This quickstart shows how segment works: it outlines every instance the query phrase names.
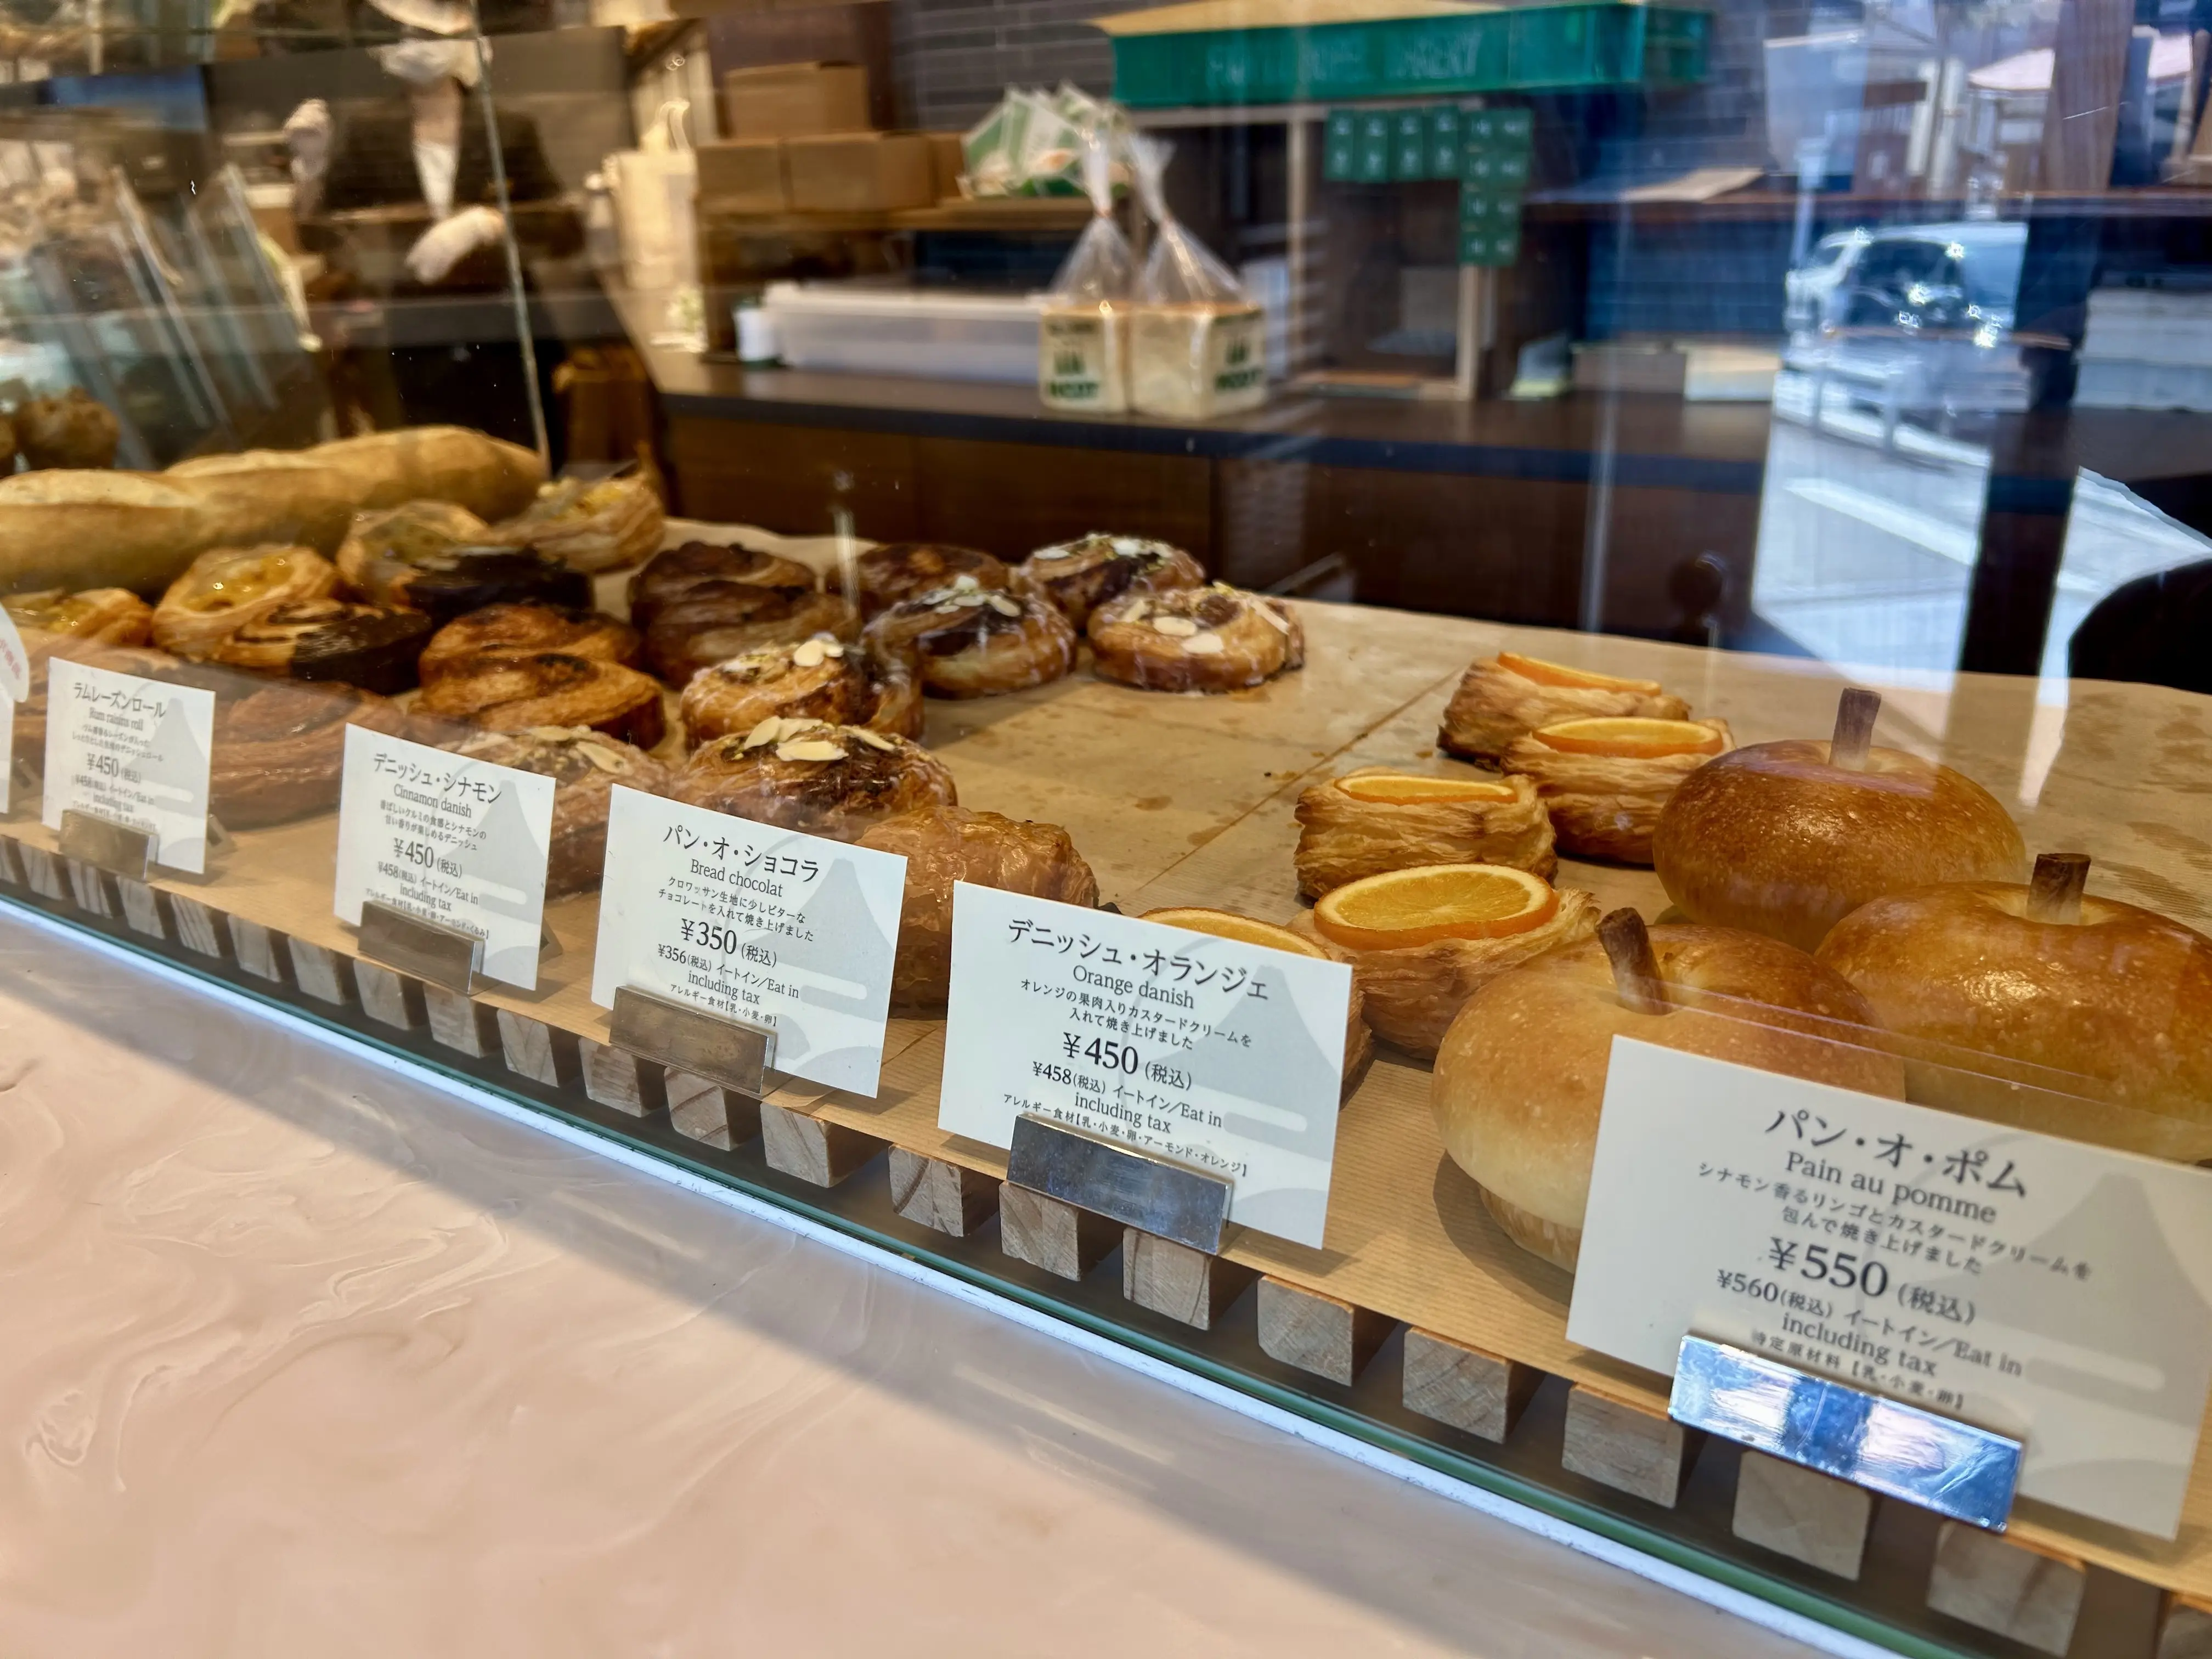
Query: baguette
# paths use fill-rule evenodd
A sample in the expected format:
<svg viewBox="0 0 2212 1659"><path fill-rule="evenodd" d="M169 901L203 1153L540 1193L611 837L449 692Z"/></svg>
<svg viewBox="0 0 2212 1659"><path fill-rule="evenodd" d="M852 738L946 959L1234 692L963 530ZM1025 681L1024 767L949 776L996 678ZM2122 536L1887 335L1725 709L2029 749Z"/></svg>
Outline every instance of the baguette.
<svg viewBox="0 0 2212 1659"><path fill-rule="evenodd" d="M155 475L106 471L52 470L19 473L0 479L0 592L125 587L145 595L158 595L213 539L213 516L199 495Z"/></svg>

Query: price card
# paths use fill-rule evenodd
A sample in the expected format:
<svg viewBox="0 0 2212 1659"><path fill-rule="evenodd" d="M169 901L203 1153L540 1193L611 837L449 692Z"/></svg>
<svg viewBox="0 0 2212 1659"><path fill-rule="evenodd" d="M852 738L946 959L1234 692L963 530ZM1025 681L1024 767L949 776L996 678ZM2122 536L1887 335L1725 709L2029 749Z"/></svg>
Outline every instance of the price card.
<svg viewBox="0 0 2212 1659"><path fill-rule="evenodd" d="M1567 1334L1573 1342L1669 1374L1683 1335L1694 1332L2024 1441L2020 1494L2168 1539L2176 1534L2212 1372L2212 1172L1998 1126L1615 1037Z"/></svg>
<svg viewBox="0 0 2212 1659"><path fill-rule="evenodd" d="M1323 1241L1352 983L1349 967L1103 912L961 883L955 890L952 976L939 1127L1000 1147L1010 1146L1015 1119L1024 1111L1232 1176L1231 1220L1316 1248Z"/></svg>
<svg viewBox="0 0 2212 1659"><path fill-rule="evenodd" d="M342 920L358 927L364 902L370 900L483 938L482 975L526 990L537 986L555 787L552 778L465 757L352 726L346 729L333 911Z"/></svg>
<svg viewBox="0 0 2212 1659"><path fill-rule="evenodd" d="M0 606L0 699L15 704L27 700L31 693L31 671L27 652L13 617Z"/></svg>
<svg viewBox="0 0 2212 1659"><path fill-rule="evenodd" d="M698 808L619 787L613 789L592 1000L606 1007L625 984L775 1032L775 1070L872 1097L878 1085L905 876L904 858Z"/></svg>
<svg viewBox="0 0 2212 1659"><path fill-rule="evenodd" d="M173 685L57 658L49 665L43 823L58 831L64 810L75 810L150 834L155 863L193 873L204 872L215 697L210 690Z"/></svg>

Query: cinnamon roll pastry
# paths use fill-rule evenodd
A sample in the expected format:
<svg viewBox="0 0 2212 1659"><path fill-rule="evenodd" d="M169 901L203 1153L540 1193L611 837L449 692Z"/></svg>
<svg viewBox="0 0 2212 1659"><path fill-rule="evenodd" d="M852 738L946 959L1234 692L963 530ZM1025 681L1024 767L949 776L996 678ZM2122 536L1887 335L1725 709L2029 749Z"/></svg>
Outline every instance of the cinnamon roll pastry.
<svg viewBox="0 0 2212 1659"><path fill-rule="evenodd" d="M653 794L666 794L672 776L667 768L636 747L586 726L538 726L510 732L479 732L449 745L460 754L551 777L556 782L547 873L547 898L562 898L598 889L602 879L611 792L616 784Z"/></svg>
<svg viewBox="0 0 2212 1659"><path fill-rule="evenodd" d="M1203 587L1124 594L1092 611L1088 625L1096 671L1101 677L1149 690L1216 693L1255 686L1280 672L1299 669L1304 661L1304 631L1282 602L1218 583Z"/></svg>
<svg viewBox="0 0 2212 1659"><path fill-rule="evenodd" d="M506 732L543 726L586 726L647 750L659 743L665 728L662 688L647 675L619 665L554 652L489 655L472 665L455 666L425 687L414 705L415 714Z"/></svg>
<svg viewBox="0 0 2212 1659"><path fill-rule="evenodd" d="M412 688L417 683L417 661L435 623L422 613L325 598L287 603L234 630L205 656L206 661L301 681L335 681L388 696Z"/></svg>
<svg viewBox="0 0 2212 1659"><path fill-rule="evenodd" d="M1686 778L1735 744L1726 721L1600 718L1551 724L1512 742L1501 759L1506 771L1534 781L1562 848L1573 854L1646 865L1653 863L1653 836L1662 811Z"/></svg>
<svg viewBox="0 0 2212 1659"><path fill-rule="evenodd" d="M338 569L349 593L373 604L423 611L442 622L489 605L511 603L585 608L592 601L590 578L541 552L490 543L489 530L465 509L447 503L416 502L385 513L360 514L337 556Z"/></svg>
<svg viewBox="0 0 2212 1659"><path fill-rule="evenodd" d="M908 860L890 999L895 1011L942 1015L950 990L953 886L961 882L1091 908L1097 903L1097 879L1063 828L947 805L933 805L903 812L872 825L858 836L859 845L903 856Z"/></svg>
<svg viewBox="0 0 2212 1659"><path fill-rule="evenodd" d="M1167 543L1138 538L1094 533L1073 542L1037 550L1018 567L1017 584L1048 599L1064 612L1079 632L1085 629L1091 613L1101 605L1130 592L1157 592L1202 586L1206 580L1202 568L1188 553Z"/></svg>
<svg viewBox="0 0 2212 1659"><path fill-rule="evenodd" d="M1503 651L1495 658L1478 660L1469 666L1444 710L1438 735L1438 745L1450 754L1497 764L1512 742L1540 726L1585 717L1645 717L1672 720L1686 719L1690 708L1683 699L1665 692L1656 681L1617 678Z"/></svg>
<svg viewBox="0 0 2212 1659"><path fill-rule="evenodd" d="M939 759L916 744L865 727L771 717L750 732L714 738L693 753L668 793L687 804L842 841L854 841L871 826L894 815L924 806L956 805L957 791L951 772Z"/></svg>
<svg viewBox="0 0 2212 1659"><path fill-rule="evenodd" d="M856 564L859 605L864 619L872 620L893 605L918 595L951 586L964 575L981 588L1004 591L1013 585L1014 573L993 554L951 544L910 542L879 545L860 556Z"/></svg>
<svg viewBox="0 0 2212 1659"><path fill-rule="evenodd" d="M1534 782L1527 777L1440 777L1370 766L1310 787L1301 793L1295 813L1302 830L1295 855L1302 897L1315 900L1347 883L1386 872L1427 865L1479 863L1518 867L1550 881L1557 868L1553 829Z"/></svg>
<svg viewBox="0 0 2212 1659"><path fill-rule="evenodd" d="M1024 690L1061 678L1072 669L1076 657L1076 634L1055 606L1035 595L989 589L964 577L951 586L916 596L884 611L868 629L867 639L884 654L911 653L927 691L947 697L981 696Z"/></svg>
<svg viewBox="0 0 2212 1659"><path fill-rule="evenodd" d="M89 640L60 636L46 636L35 641L27 639L31 664L29 696L13 706L11 726L14 757L36 766L41 763L49 703L49 667L55 659L71 660L150 678L171 678L187 666L172 655L147 648L113 647Z"/></svg>
<svg viewBox="0 0 2212 1659"><path fill-rule="evenodd" d="M658 547L665 519L661 500L647 478L635 473L595 482L565 480L540 486L535 501L522 514L495 526L487 539L534 550L556 559L572 569L592 574L635 565Z"/></svg>
<svg viewBox="0 0 2212 1659"><path fill-rule="evenodd" d="M739 545L722 546L694 540L656 555L630 579L628 586L632 623L642 630L661 607L680 599L700 584L713 581L732 581L779 591L794 603L818 587L812 570L797 562Z"/></svg>
<svg viewBox="0 0 2212 1659"><path fill-rule="evenodd" d="M420 676L426 683L457 667L466 667L487 653L550 652L636 667L642 641L635 629L599 612L583 609L501 603L461 616L436 629L421 654Z"/></svg>
<svg viewBox="0 0 2212 1659"><path fill-rule="evenodd" d="M214 549L202 554L167 587L154 613L150 635L156 647L185 658L210 658L239 629L294 602L328 598L337 586L337 574L330 562L307 546L264 545L242 549Z"/></svg>
<svg viewBox="0 0 2212 1659"><path fill-rule="evenodd" d="M42 648L49 651L63 640L78 640L100 645L134 647L145 645L150 637L154 613L151 606L125 588L112 587L71 592L61 588L7 596L0 604L24 635L27 648L35 658Z"/></svg>
<svg viewBox="0 0 2212 1659"><path fill-rule="evenodd" d="M316 688L275 684L240 697L218 700L213 729L210 810L227 827L234 830L272 824L336 806L340 794L345 730L354 725L389 735L403 735L408 725L404 713L385 696L347 687Z"/></svg>
<svg viewBox="0 0 2212 1659"><path fill-rule="evenodd" d="M864 646L849 646L826 634L792 646L775 646L747 653L695 673L681 695L680 713L687 743L694 746L720 736L747 733L771 717L858 725L911 738L921 734L922 707L920 687L906 660Z"/></svg>

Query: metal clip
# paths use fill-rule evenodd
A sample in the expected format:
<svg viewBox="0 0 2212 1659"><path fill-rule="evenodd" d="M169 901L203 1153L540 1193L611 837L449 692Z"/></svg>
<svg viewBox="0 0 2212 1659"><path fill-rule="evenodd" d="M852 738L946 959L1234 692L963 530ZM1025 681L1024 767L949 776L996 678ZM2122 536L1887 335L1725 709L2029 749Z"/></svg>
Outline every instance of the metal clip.
<svg viewBox="0 0 2212 1659"><path fill-rule="evenodd" d="M146 882L155 850L152 833L74 808L63 811L58 844L61 855L141 883Z"/></svg>
<svg viewBox="0 0 2212 1659"><path fill-rule="evenodd" d="M617 988L612 1006L611 1040L614 1046L674 1069L689 1073L757 1099L764 1094L775 1058L775 1032L772 1026L755 1025L626 986Z"/></svg>
<svg viewBox="0 0 2212 1659"><path fill-rule="evenodd" d="M464 996L471 994L482 965L483 939L460 928L422 918L373 900L363 902L359 940L362 954L369 959Z"/></svg>
<svg viewBox="0 0 2212 1659"><path fill-rule="evenodd" d="M1211 1255L1218 1253L1234 1188L1228 1177L1077 1129L1036 1114L1024 1113L1016 1118L1009 1152L1008 1178L1015 1183Z"/></svg>

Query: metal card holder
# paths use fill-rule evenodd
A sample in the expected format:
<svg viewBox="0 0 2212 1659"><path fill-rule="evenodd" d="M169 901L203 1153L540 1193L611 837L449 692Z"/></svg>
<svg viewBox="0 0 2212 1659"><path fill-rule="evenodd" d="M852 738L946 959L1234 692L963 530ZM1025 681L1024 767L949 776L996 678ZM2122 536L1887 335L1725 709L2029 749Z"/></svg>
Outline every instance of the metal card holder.
<svg viewBox="0 0 2212 1659"><path fill-rule="evenodd" d="M612 1006L611 1040L615 1047L757 1099L764 1095L775 1057L775 1031L772 1026L755 1025L626 986L617 988Z"/></svg>
<svg viewBox="0 0 2212 1659"><path fill-rule="evenodd" d="M1016 1119L1009 1152L1008 1179L1022 1186L1210 1255L1218 1254L1233 1192L1233 1182L1225 1176L1077 1129L1036 1114L1024 1113Z"/></svg>
<svg viewBox="0 0 2212 1659"><path fill-rule="evenodd" d="M63 811L58 845L61 855L135 881L145 883L154 860L155 842L152 833L71 807Z"/></svg>
<svg viewBox="0 0 2212 1659"><path fill-rule="evenodd" d="M1675 1420L1811 1469L1974 1525L2001 1532L2008 1522L2024 1447L2015 1439L1832 1380L1810 1375L1771 1358L1691 1334L1682 1342L1668 1410Z"/></svg>
<svg viewBox="0 0 2212 1659"><path fill-rule="evenodd" d="M362 903L359 938L360 952L368 959L463 996L472 994L482 967L483 939L467 931L409 914L372 899Z"/></svg>

